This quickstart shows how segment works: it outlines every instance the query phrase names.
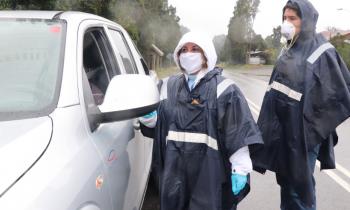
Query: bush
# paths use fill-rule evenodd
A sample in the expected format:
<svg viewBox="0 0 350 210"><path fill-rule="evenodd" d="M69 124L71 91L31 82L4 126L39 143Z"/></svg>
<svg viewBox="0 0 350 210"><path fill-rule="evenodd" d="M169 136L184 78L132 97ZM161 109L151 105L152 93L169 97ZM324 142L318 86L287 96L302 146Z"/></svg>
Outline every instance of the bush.
<svg viewBox="0 0 350 210"><path fill-rule="evenodd" d="M347 66L350 71L350 44L346 44L340 47L337 47L337 50L343 59Z"/></svg>
<svg viewBox="0 0 350 210"><path fill-rule="evenodd" d="M345 42L346 37L341 35L336 35L338 36L333 37L330 41L335 47L336 48L338 52L341 56L346 64L349 70L350 70L350 44Z"/></svg>
<svg viewBox="0 0 350 210"><path fill-rule="evenodd" d="M278 57L281 50L282 49L270 48L266 50L266 55L268 56L264 59L266 59L266 64L270 65L274 65L277 60Z"/></svg>

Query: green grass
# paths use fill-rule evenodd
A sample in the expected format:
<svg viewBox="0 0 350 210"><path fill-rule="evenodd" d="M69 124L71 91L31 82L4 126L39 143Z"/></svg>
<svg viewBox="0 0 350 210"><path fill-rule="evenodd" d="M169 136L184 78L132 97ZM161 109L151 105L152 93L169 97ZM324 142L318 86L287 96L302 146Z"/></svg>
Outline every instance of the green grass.
<svg viewBox="0 0 350 210"><path fill-rule="evenodd" d="M168 76L180 73L180 70L175 66L170 66L172 67L167 67L161 68L157 70L156 71L158 78L161 79L168 77Z"/></svg>
<svg viewBox="0 0 350 210"><path fill-rule="evenodd" d="M221 63L217 65L217 66L227 70L238 70L243 71L247 70L247 71L251 70L255 70L261 68L273 68L273 65L253 65L249 64L239 65L234 65L222 63ZM165 78L171 75L178 74L182 71L175 66L170 66L172 67L164 67L157 70L156 71L158 78L161 79Z"/></svg>
<svg viewBox="0 0 350 210"><path fill-rule="evenodd" d="M236 65L224 63L219 63L221 64L216 65L224 69L228 69L245 70L249 70L263 68L273 68L273 65L266 65L258 64L260 65L246 64Z"/></svg>

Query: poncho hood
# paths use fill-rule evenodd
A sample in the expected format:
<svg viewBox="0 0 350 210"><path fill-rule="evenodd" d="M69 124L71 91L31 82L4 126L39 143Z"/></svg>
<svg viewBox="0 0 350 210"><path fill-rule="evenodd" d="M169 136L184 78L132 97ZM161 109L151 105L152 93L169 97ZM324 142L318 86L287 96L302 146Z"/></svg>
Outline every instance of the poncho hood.
<svg viewBox="0 0 350 210"><path fill-rule="evenodd" d="M187 43L193 43L199 46L204 52L204 54L207 59L208 69L209 71L213 69L214 69L217 59L217 55L212 40L204 34L203 34L196 32L189 32L183 35L174 51L174 62L175 60L177 66L180 68L178 55L177 55L180 49Z"/></svg>

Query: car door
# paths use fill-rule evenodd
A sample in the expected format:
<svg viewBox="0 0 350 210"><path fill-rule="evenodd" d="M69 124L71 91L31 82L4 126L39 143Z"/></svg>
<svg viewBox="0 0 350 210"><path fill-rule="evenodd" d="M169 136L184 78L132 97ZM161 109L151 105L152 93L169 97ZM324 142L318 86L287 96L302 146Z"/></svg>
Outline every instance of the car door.
<svg viewBox="0 0 350 210"><path fill-rule="evenodd" d="M99 124L95 116L99 111L98 106L103 102L103 98L111 78L116 75L123 73L120 69L120 61L115 55L105 30L103 22L91 21L84 22L80 27L81 33L79 33L83 41L81 50L82 74L82 86L83 90L86 115L88 120L87 131L90 139L98 151L101 159L104 165L105 171L96 181L100 183L98 187L108 187L110 192L110 199L112 203L113 209L119 210L124 208L125 200L127 200L127 192L137 188L137 181L133 174L138 173L137 167L142 167L142 156L143 144L138 149L133 142L135 134L133 127L133 120L128 120ZM139 159L138 165L131 161L131 157ZM139 157L135 157L134 153L136 153L141 150Z"/></svg>
<svg viewBox="0 0 350 210"><path fill-rule="evenodd" d="M92 142L98 151L105 166L105 174L102 175L103 187L109 187L111 200L114 209L138 209L141 202L147 178L144 165L144 141L135 137L134 123L136 119L100 124L96 123L95 114L99 112L98 106L103 102L103 98L109 83L112 77L118 74L131 73L126 71L127 65L115 47L111 45L110 35L105 25L106 24L89 21L81 26L83 31L82 58L82 72L85 107L88 120L89 133ZM129 65L135 65L133 60L129 60ZM135 135L139 135L138 131Z"/></svg>
<svg viewBox="0 0 350 210"><path fill-rule="evenodd" d="M131 209L135 208L135 203L137 204L136 207L141 203L145 191L149 173L152 156L152 145L153 143L151 139L146 139L141 133L139 129L139 123L137 119L134 119L134 131L135 135L133 139L129 143L127 149L129 153L130 162L132 167L131 174L128 185L130 186L127 190L126 194L126 198L125 202L124 209ZM145 74L143 69L138 68L139 55L135 53L135 49L132 49L133 45L128 42L127 38L127 34L123 33L123 31L113 26L109 26L107 30L108 30L112 45L114 49L116 55L120 58L122 71L123 71L127 74ZM142 87L136 87L141 91L142 91Z"/></svg>

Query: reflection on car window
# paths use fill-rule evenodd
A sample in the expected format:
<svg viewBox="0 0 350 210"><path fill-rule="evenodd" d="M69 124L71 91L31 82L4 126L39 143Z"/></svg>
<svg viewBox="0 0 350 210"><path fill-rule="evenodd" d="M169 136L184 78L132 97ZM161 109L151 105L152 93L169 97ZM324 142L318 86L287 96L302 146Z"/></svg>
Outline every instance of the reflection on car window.
<svg viewBox="0 0 350 210"><path fill-rule="evenodd" d="M90 30L85 34L83 46L84 46L83 53L83 64L90 86L93 95L96 103L98 105L102 104L105 93L107 89L109 83L111 79L114 75L119 74L119 69L113 56L111 48L108 42L105 34L102 28L95 28Z"/></svg>
<svg viewBox="0 0 350 210"><path fill-rule="evenodd" d="M118 31L112 29L108 30L110 31L113 41L113 43L116 47L119 52L120 55L125 68L126 73L131 74L137 73L137 71L135 67L135 64L131 55L130 49L127 47L125 39L122 34Z"/></svg>
<svg viewBox="0 0 350 210"><path fill-rule="evenodd" d="M65 32L65 22L56 20L24 19L8 19L0 21L0 49L2 49L0 53L0 82L1 86L0 91L0 120L7 118L6 115L10 115L10 119L26 118L32 116L42 116L50 113L56 105L58 100L58 89L60 81L60 72L62 67L63 47Z"/></svg>

